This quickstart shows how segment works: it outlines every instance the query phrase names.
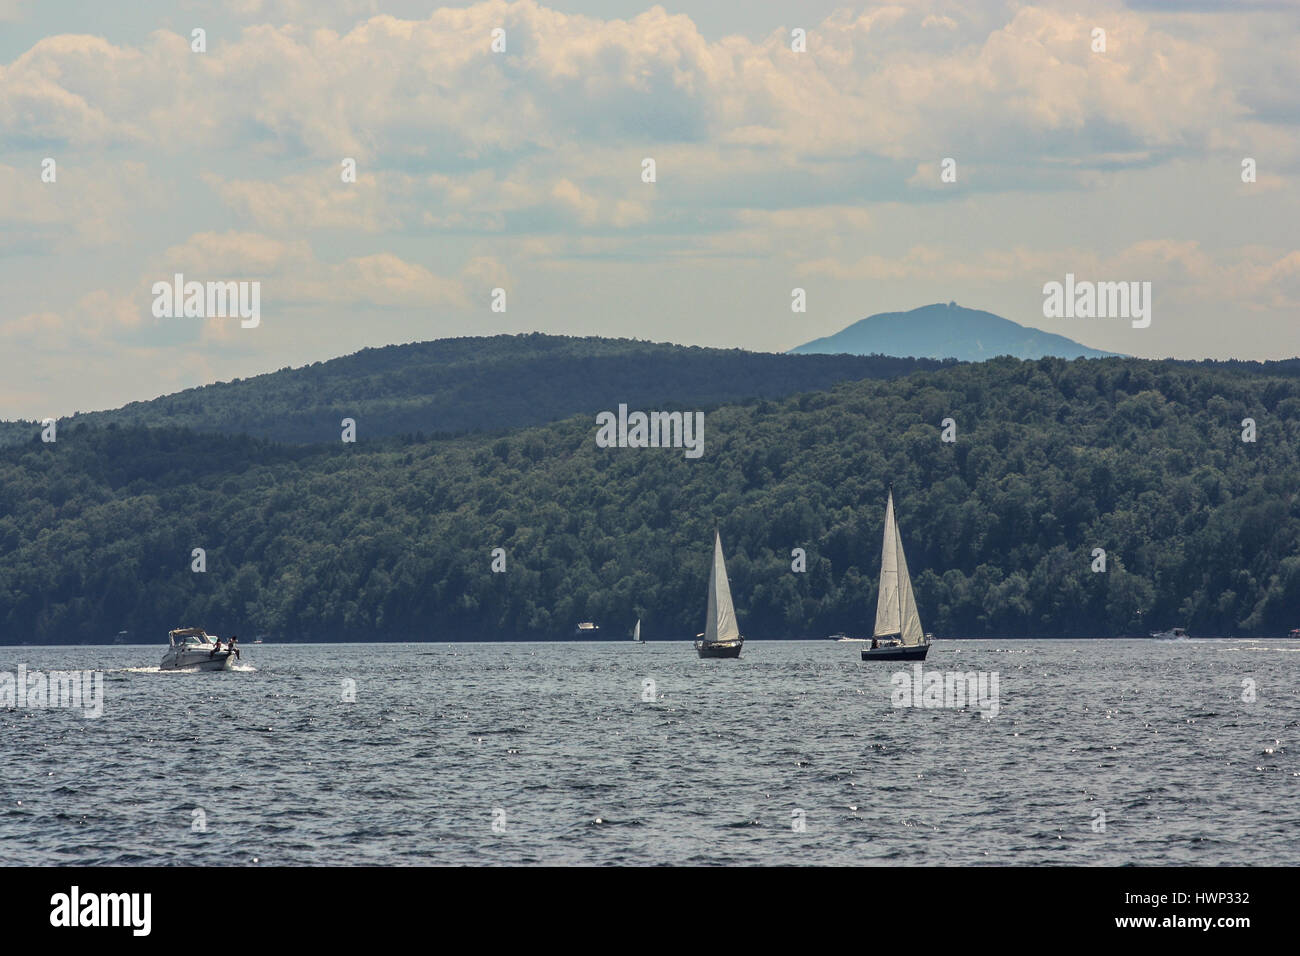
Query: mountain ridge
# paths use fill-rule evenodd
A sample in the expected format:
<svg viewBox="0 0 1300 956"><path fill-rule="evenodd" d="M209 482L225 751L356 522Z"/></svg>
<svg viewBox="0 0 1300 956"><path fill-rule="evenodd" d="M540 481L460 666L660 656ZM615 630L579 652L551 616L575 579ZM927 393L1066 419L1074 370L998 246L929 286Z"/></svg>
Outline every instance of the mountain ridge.
<svg viewBox="0 0 1300 956"><path fill-rule="evenodd" d="M969 309L950 302L926 305L904 312L878 313L859 320L831 335L812 340L789 350L787 354L875 354L932 359L953 358L962 361L981 361L1005 354L1024 360L1054 357L1069 359L1084 358L1125 357L1121 354L1090 348L1065 336L1028 327L985 310Z"/></svg>
<svg viewBox="0 0 1300 956"><path fill-rule="evenodd" d="M822 390L847 381L890 378L953 364L935 360L872 356L806 356L648 342L644 340L550 335L535 333L450 338L365 349L329 360L196 387L107 410L78 413L58 419L59 430L73 425L174 426L295 443L338 442L343 417L355 419L359 436L376 437L421 433L438 435L508 430L616 408L619 403L664 408L702 407L754 398L774 399L801 392ZM37 422L0 422L0 446L25 443L41 429Z"/></svg>

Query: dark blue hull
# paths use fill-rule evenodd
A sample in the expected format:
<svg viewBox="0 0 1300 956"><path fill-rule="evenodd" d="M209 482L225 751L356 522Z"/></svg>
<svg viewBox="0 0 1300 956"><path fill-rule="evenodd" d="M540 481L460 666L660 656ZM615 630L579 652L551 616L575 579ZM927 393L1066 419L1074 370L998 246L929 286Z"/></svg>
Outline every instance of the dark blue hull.
<svg viewBox="0 0 1300 956"><path fill-rule="evenodd" d="M903 660L925 660L930 646L929 642L920 645L904 646L900 645L861 650L861 659L867 661L884 660L888 661Z"/></svg>
<svg viewBox="0 0 1300 956"><path fill-rule="evenodd" d="M699 642L695 645L700 658L739 658L743 641L723 643L710 643Z"/></svg>

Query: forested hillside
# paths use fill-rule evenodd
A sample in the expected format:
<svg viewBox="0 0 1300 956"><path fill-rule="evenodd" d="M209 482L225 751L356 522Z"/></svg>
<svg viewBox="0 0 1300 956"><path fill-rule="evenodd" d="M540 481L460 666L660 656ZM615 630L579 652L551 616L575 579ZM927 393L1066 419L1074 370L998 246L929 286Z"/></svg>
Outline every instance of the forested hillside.
<svg viewBox="0 0 1300 956"><path fill-rule="evenodd" d="M531 334L457 338L372 349L313 365L197 388L108 411L74 415L59 424L181 426L200 431L249 435L296 443L338 441L342 418L354 418L360 436L437 435L518 428L614 407L618 402L706 405L757 398L775 398L865 378L889 378L945 365L937 360L848 355L800 356L693 347L618 339ZM39 427L33 422L0 422L0 445L26 442Z"/></svg>
<svg viewBox="0 0 1300 956"><path fill-rule="evenodd" d="M567 636L578 620L594 620L619 637L641 615L648 638L690 638L702 629L711 527L720 524L743 632L754 639L865 632L873 622L884 494L892 480L924 627L942 636L1109 636L1181 623L1200 635L1279 634L1300 622L1300 381L1242 366L1194 366L1127 359L1021 361L1002 359L707 412L704 457L690 461L677 449L596 448L591 416L501 435L293 446L171 429L71 426L51 445L36 442L0 451L0 641L104 641L121 628L152 641L176 624L202 624L222 634L270 632L276 639L476 639ZM491 549L506 548L507 572L490 572ZM807 574L791 572L791 549L807 551ZM207 572L189 570L194 547L207 551ZM956 421L956 443L940 441L940 422ZM1094 548L1107 551L1106 573L1091 572ZM1242 442L1242 419L1257 422L1258 441Z"/></svg>

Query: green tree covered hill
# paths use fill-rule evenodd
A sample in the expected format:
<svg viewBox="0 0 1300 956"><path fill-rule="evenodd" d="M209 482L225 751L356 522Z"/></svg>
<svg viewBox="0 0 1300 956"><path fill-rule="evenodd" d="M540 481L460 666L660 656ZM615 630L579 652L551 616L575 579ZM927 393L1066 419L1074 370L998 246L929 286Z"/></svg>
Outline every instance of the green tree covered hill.
<svg viewBox="0 0 1300 956"><path fill-rule="evenodd" d="M866 378L889 378L945 365L937 360L852 355L800 356L693 347L619 339L532 334L448 339L370 349L325 362L192 389L108 411L72 415L59 424L181 426L199 431L249 435L294 443L337 441L343 417L354 418L360 435L374 437L408 434L440 435L519 428L612 407L615 403L715 403L784 396ZM0 445L26 442L39 428L35 422L0 422Z"/></svg>
<svg viewBox="0 0 1300 956"><path fill-rule="evenodd" d="M0 451L0 641L99 641L126 627L138 639L163 639L167 627L198 622L223 634L269 632L278 639L478 639L567 636L581 619L621 637L639 614L647 638L690 638L702 629L711 527L720 523L742 630L752 639L865 632L873 622L884 492L892 480L924 626L940 636L1108 636L1183 623L1200 635L1276 634L1300 625L1300 379L1249 364L1203 365L1110 358L1078 361L1001 359L708 410L703 458L689 461L678 449L597 449L590 415L495 435L296 446L174 429L71 426L53 446L32 442ZM808 573L791 573L791 549L807 549ZM207 548L207 573L189 571L193 547ZM490 551L507 549L507 573L490 573ZM940 422L955 419L957 442L940 442ZM1105 574L1090 571L1095 547L1108 553ZM1259 440L1244 444L1241 421L1256 420Z"/></svg>

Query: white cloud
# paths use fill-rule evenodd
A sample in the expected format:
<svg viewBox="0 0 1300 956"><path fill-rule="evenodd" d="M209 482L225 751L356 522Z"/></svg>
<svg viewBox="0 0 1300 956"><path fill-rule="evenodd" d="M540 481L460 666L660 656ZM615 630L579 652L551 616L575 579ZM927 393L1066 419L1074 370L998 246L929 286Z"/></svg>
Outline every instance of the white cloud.
<svg viewBox="0 0 1300 956"><path fill-rule="evenodd" d="M43 182L41 162L34 162L25 168L0 164L0 227L21 231L30 242L43 250L64 252L82 246L92 247L121 242L140 213L157 207L156 187L145 164L134 161L90 165L61 153L55 157L55 182Z"/></svg>
<svg viewBox="0 0 1300 956"><path fill-rule="evenodd" d="M309 244L305 240L283 241L255 233L228 232L224 233L205 232L193 235L184 242L168 249L163 253L158 271L169 277L174 271L187 272L200 281L208 279L242 279L284 274L290 271L308 269L314 261Z"/></svg>
<svg viewBox="0 0 1300 956"><path fill-rule="evenodd" d="M213 40L206 55L190 54L186 37L160 30L138 49L87 36L57 36L41 41L0 74L0 127L21 138L56 138L72 144L134 142L174 149L180 122L186 141L229 147L234 140L277 154L305 152L319 160L351 155L371 166L404 157L445 166L448 159L483 164L572 143L640 140L659 143L716 141L778 147L806 156L868 151L897 158L964 152L987 156L1014 134L1026 149L1065 150L1084 155L1137 147L1183 149L1197 146L1216 130L1248 120L1227 61L1239 71L1258 35L1234 34L1227 50L1213 26L1190 18L1169 29L1138 12L1107 10L1108 52L1090 51L1092 19L1049 7L1021 7L996 28L930 11L932 4L878 7L858 15L837 14L810 30L810 52L794 55L782 30L757 43L738 36L706 42L689 18L656 7L628 21L562 15L528 0L435 10L425 21L373 16L346 32L262 23ZM508 53L489 52L490 29L507 29ZM935 33L961 36L959 45L930 42Z"/></svg>

